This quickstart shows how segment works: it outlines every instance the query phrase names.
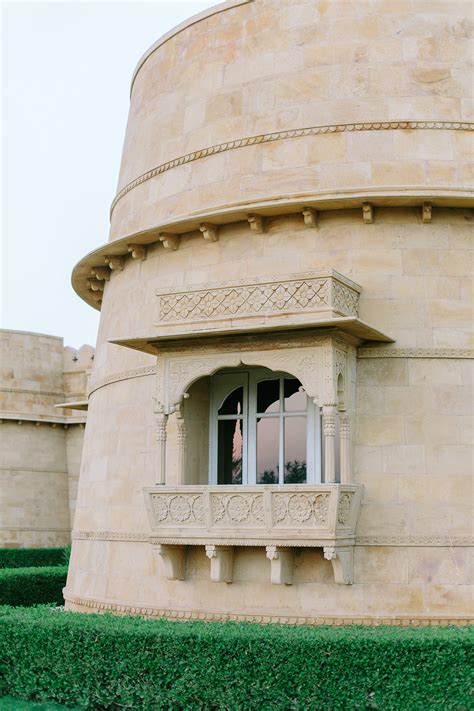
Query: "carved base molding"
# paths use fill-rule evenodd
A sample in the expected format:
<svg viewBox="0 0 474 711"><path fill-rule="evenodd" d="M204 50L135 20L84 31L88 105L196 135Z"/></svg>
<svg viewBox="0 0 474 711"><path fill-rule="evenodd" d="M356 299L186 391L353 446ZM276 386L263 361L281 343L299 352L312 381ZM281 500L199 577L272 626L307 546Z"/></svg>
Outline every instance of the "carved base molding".
<svg viewBox="0 0 474 711"><path fill-rule="evenodd" d="M407 348L373 347L360 347L357 351L357 359L368 358L415 358L438 359L442 358L457 359L470 359L474 358L474 349L452 348Z"/></svg>
<svg viewBox="0 0 474 711"><path fill-rule="evenodd" d="M64 588L63 593L66 604L66 609L72 611L94 613L111 612L122 615L134 615L175 620L232 621L265 624L273 623L301 625L329 625L333 626L352 625L377 626L383 625L406 626L438 626L453 625L466 626L474 623L474 618L469 616L452 616L404 615L382 616L304 616L270 615L239 613L208 612L196 610L168 609L146 606L138 604L127 605L88 598L82 598L71 595Z"/></svg>
<svg viewBox="0 0 474 711"><path fill-rule="evenodd" d="M440 536L432 535L420 536L414 535L410 536L375 536L360 536L356 538L355 546L420 547L474 547L474 536L467 535L463 536ZM109 541L130 542L134 543L141 542L156 544L163 543L170 545L178 542L173 539L162 539L158 542L149 534L143 533L100 531L72 531L72 540L90 540ZM311 541L292 541L292 547L306 547L311 545ZM199 544L194 539L186 540L180 538L179 542L188 545ZM268 540L255 541L254 545L263 547L269 544ZM235 539L234 545L249 545L249 541ZM217 543L225 544L225 540L217 541Z"/></svg>

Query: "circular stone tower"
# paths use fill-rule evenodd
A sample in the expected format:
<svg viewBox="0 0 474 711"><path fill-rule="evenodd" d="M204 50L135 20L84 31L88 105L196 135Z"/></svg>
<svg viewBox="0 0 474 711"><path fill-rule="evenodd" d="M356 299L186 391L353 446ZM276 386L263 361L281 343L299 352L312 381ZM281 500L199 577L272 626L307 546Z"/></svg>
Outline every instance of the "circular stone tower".
<svg viewBox="0 0 474 711"><path fill-rule="evenodd" d="M140 60L132 80L131 104L117 194L112 204L109 242L84 258L74 270L73 284L81 298L102 311L94 366L66 601L69 610L106 609L167 616L317 622L323 620L462 620L468 615L470 522L469 385L470 345L469 247L472 236L472 148L469 3L435 0L367 1L233 0L198 15L161 38Z"/></svg>

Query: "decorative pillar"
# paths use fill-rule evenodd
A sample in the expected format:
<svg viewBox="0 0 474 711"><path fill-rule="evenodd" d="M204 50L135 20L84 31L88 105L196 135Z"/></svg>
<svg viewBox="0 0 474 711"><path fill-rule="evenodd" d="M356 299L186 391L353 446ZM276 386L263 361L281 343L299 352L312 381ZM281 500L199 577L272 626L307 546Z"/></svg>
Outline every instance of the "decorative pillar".
<svg viewBox="0 0 474 711"><path fill-rule="evenodd" d="M157 439L157 485L164 485L166 482L166 474L165 470L166 466L166 451L167 429L168 416L164 412L162 408L156 412L157 418L156 441Z"/></svg>
<svg viewBox="0 0 474 711"><path fill-rule="evenodd" d="M350 418L348 412L344 412L339 414L340 420L340 479L341 483L352 483L352 477L350 457Z"/></svg>
<svg viewBox="0 0 474 711"><path fill-rule="evenodd" d="M177 464L178 468L178 481L180 485L187 483L186 482L186 426L181 407L177 411L177 420L176 418L177 427L178 460Z"/></svg>
<svg viewBox="0 0 474 711"><path fill-rule="evenodd" d="M333 483L336 481L335 458L335 445L336 423L337 410L335 405L324 405L322 409L323 413L322 422L323 426L324 446L324 457L325 467L324 471L326 483Z"/></svg>

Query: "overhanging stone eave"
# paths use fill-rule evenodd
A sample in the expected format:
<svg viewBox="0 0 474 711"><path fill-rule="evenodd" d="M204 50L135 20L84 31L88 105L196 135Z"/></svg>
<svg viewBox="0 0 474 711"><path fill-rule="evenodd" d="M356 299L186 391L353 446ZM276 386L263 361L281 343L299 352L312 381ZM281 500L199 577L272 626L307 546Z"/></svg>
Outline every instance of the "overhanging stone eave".
<svg viewBox="0 0 474 711"><path fill-rule="evenodd" d="M155 355L164 347L168 348L173 345L191 344L198 339L209 340L220 337L235 337L253 334L275 334L293 331L322 331L347 335L357 340L357 345L369 342L393 343L395 340L356 317L340 317L318 320L313 322L276 325L261 325L226 328L202 329L178 333L174 331L171 332L161 328L157 333L144 337L135 338L131 337L109 339L109 343L129 348L153 355Z"/></svg>

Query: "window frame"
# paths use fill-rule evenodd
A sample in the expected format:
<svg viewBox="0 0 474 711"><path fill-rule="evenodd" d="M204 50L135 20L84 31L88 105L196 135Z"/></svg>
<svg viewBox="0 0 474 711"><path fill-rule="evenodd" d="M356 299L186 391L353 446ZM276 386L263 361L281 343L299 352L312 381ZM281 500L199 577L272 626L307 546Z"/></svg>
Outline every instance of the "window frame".
<svg viewBox="0 0 474 711"><path fill-rule="evenodd" d="M254 369L223 370L211 376L209 444L209 484L218 485L218 421L225 419L240 420L243 441L242 454L242 485L263 485L256 482L257 456L257 419L270 418L279 419L279 485L284 486L292 485L284 483L284 428L286 418L306 416L306 465L307 471L306 484L314 484L321 483L322 475L321 411L308 396L306 411L302 410L284 412L284 378L298 379L288 373L281 371L272 371L266 368L252 368ZM261 381L279 379L279 412L269 413L257 413L257 386ZM241 415L218 415L218 411L228 396L237 388L243 386L243 411Z"/></svg>

